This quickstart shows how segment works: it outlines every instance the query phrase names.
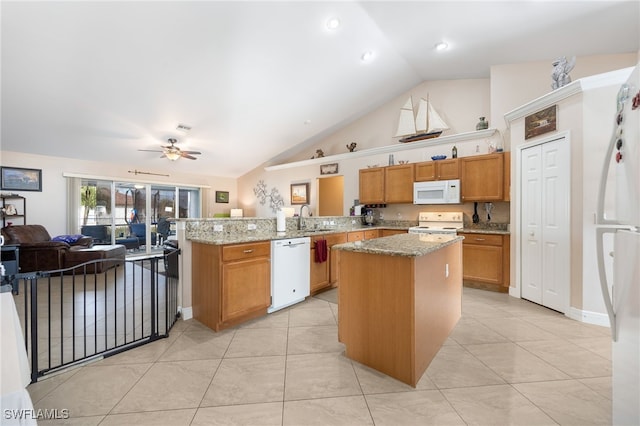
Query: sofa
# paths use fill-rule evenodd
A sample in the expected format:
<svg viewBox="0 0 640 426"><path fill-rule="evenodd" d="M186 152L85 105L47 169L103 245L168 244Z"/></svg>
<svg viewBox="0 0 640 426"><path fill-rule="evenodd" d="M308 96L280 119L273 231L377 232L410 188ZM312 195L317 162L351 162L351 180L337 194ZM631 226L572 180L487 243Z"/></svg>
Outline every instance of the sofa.
<svg viewBox="0 0 640 426"><path fill-rule="evenodd" d="M131 234L131 237L137 237L139 246L146 246L146 223L134 223L129 225L130 230ZM151 236L151 245L156 245L156 233L152 231Z"/></svg>
<svg viewBox="0 0 640 426"><path fill-rule="evenodd" d="M19 263L20 273L56 270L65 268L99 258L112 257L121 258L124 262L125 252L124 246L105 246L104 253L100 253L99 246L93 249L93 237L81 235L64 235L52 238L46 229L41 225L14 225L2 228L1 232L5 239L5 245L17 245L19 250ZM69 253L77 251L73 256L68 256Z"/></svg>

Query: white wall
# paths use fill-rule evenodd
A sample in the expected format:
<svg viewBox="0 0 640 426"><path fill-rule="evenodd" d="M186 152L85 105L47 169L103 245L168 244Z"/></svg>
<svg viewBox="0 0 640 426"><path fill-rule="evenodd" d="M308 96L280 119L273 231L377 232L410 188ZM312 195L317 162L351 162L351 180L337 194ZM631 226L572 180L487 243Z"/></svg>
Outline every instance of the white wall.
<svg viewBox="0 0 640 426"><path fill-rule="evenodd" d="M0 163L5 166L42 169L42 192L17 192L21 195L26 197L27 213L27 224L42 224L52 236L72 232L66 229L67 223L67 186L63 173L68 172L100 177L110 177L120 179L126 182L149 182L164 183L170 185L205 185L211 188L203 190L203 215L210 216L216 212L227 212L236 206L237 198L237 183L235 179L183 174L171 173L169 177L157 176L135 175L127 172L135 169L164 174L164 170L131 165L96 162L2 151L0 155ZM215 203L215 190L230 191L230 204Z"/></svg>

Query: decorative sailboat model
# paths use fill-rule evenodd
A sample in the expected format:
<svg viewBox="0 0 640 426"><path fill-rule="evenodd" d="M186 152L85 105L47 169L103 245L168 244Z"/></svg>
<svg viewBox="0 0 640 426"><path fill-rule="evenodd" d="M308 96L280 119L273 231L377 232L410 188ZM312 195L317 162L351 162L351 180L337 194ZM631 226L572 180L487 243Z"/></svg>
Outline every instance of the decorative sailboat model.
<svg viewBox="0 0 640 426"><path fill-rule="evenodd" d="M449 130L448 126L429 102L421 97L418 107L417 113L414 118L413 104L411 96L401 109L397 132L395 136L402 138L398 141L403 143L435 138L441 135L444 130Z"/></svg>

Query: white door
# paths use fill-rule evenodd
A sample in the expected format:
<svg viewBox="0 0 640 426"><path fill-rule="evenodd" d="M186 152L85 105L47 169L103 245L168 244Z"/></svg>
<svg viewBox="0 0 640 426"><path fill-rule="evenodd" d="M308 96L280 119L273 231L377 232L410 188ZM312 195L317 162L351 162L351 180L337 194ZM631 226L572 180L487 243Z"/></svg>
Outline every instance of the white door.
<svg viewBox="0 0 640 426"><path fill-rule="evenodd" d="M569 179L570 169L568 140L561 138L522 150L522 233L521 261L522 269L522 297L564 313L568 306L570 285L569 278Z"/></svg>

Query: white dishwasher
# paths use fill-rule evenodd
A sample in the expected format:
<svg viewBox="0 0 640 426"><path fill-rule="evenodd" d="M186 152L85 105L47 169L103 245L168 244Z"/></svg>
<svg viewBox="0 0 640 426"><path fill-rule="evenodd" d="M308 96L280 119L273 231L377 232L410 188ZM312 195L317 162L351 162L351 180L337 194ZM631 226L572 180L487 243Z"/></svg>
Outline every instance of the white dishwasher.
<svg viewBox="0 0 640 426"><path fill-rule="evenodd" d="M310 293L310 237L297 238L274 240L271 241L271 289L272 303L267 312L270 313L299 302L303 301Z"/></svg>

